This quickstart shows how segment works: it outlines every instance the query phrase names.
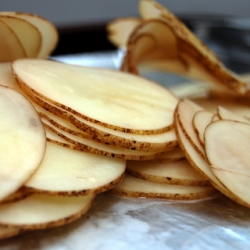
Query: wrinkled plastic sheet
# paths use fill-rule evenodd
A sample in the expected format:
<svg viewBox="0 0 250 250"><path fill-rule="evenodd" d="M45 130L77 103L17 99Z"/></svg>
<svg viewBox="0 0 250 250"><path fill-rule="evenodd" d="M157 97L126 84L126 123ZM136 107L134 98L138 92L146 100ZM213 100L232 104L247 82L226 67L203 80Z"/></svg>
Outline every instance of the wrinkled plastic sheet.
<svg viewBox="0 0 250 250"><path fill-rule="evenodd" d="M128 199L111 196L106 193L99 194L89 212L80 219L68 225L52 229L24 233L16 237L9 239L0 242L0 249L7 250L94 250L145 250L149 249L160 250L177 250L207 250L221 249L232 250L236 249L245 250L250 250L250 209L242 206L222 195L211 199L195 202L184 202L142 199ZM83 65L116 69L119 67L122 56L122 52L110 52L78 55L55 57L54 59L73 64ZM162 77L157 76L159 81L166 86L177 83L182 81L182 79L170 77L167 82ZM148 74L149 77L153 75Z"/></svg>

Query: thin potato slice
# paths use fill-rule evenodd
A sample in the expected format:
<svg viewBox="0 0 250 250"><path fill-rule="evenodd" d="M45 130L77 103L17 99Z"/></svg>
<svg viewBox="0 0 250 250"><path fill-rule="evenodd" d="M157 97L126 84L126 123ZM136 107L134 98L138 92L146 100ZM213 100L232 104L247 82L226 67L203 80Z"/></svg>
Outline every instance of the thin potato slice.
<svg viewBox="0 0 250 250"><path fill-rule="evenodd" d="M69 196L92 194L103 192L115 186L122 178L125 171L125 160L115 159L83 152L81 152L70 149L48 142L47 143L45 155L42 162L37 170L25 184L25 187L37 190L35 192Z"/></svg>
<svg viewBox="0 0 250 250"><path fill-rule="evenodd" d="M4 204L0 205L0 225L16 228L25 229L44 229L51 228L67 224L79 218L88 211L94 199L94 195L90 195L74 197L53 196L42 194L34 194L24 199L13 203Z"/></svg>
<svg viewBox="0 0 250 250"><path fill-rule="evenodd" d="M180 101L179 102L176 109L176 113L178 121L183 131L190 142L200 155L205 159L205 153L204 149L199 140L197 136L192 123L193 123L193 118L196 113L203 110L202 107L187 99L184 99Z"/></svg>
<svg viewBox="0 0 250 250"><path fill-rule="evenodd" d="M10 195L4 199L0 201L0 204L2 204L14 202L18 201L27 197L32 194L30 193L32 192L27 191L25 188L21 187L20 189Z"/></svg>
<svg viewBox="0 0 250 250"><path fill-rule="evenodd" d="M30 23L22 19L13 16L1 15L1 12L0 14L0 20L10 27L17 36L24 48L26 53L27 57L31 58L35 58L38 54L41 46L42 40L42 38L39 30L34 26Z"/></svg>
<svg viewBox="0 0 250 250"><path fill-rule="evenodd" d="M141 20L140 18L136 18L132 17L131 18L127 17L129 18L120 18L114 21L109 23L106 28L108 33L108 38L111 43L118 47L125 47L127 43L128 39L130 35L138 24L140 24Z"/></svg>
<svg viewBox="0 0 250 250"><path fill-rule="evenodd" d="M170 185L167 184L150 182L145 180L139 179L129 175L125 175L123 181L119 183L116 187L110 190L111 194L127 197L136 198L142 198L140 197L148 198L152 198L174 200L195 200L212 197L218 195L218 191L211 186L204 187L192 186Z"/></svg>
<svg viewBox="0 0 250 250"><path fill-rule="evenodd" d="M54 134L51 139L50 133L45 135L49 137L49 141L56 143L60 145L74 149L82 152L86 152L94 154L102 155L114 158L119 158L129 160L134 160L138 161L143 160L149 160L157 158L160 153L154 152L147 152L132 150L125 149L123 148L110 145L107 145L84 139L85 138L79 138L69 133L65 136L66 131L60 131L56 128L52 127L52 126L45 122L43 123L47 131L49 131ZM78 141L74 140L78 139ZM82 142L78 142L81 140Z"/></svg>
<svg viewBox="0 0 250 250"><path fill-rule="evenodd" d="M0 156L0 200L2 200L21 187L22 185L38 167L44 155L46 144L45 132L39 116L33 107L23 95L12 89L4 86L0 86L0 111L1 115L0 124L0 134L1 140L0 147L0 151L3 152Z"/></svg>
<svg viewBox="0 0 250 250"><path fill-rule="evenodd" d="M42 37L42 42L41 47L37 56L39 58L45 58L49 56L53 51L55 48L57 44L59 39L59 35L57 30L55 26L49 21L40 16L28 13L16 12L1 12L1 15L13 16L26 21L33 25L34 26L40 31Z"/></svg>
<svg viewBox="0 0 250 250"><path fill-rule="evenodd" d="M237 121L239 122L248 123L249 125L250 121L244 117L242 117L233 112L230 111L224 108L225 107L218 106L217 111L219 118L224 120L228 120Z"/></svg>
<svg viewBox="0 0 250 250"><path fill-rule="evenodd" d="M11 64L10 62L6 62L4 63L0 63L0 85L3 85L17 90L16 87L17 86L16 83L15 79L12 74L11 68Z"/></svg>
<svg viewBox="0 0 250 250"><path fill-rule="evenodd" d="M1 51L0 58L0 62L10 62L20 58L25 58L26 56L25 50L24 49L21 43L12 29L3 22L0 19L0 45Z"/></svg>
<svg viewBox="0 0 250 250"><path fill-rule="evenodd" d="M217 178L213 173L207 161L204 160L193 147L185 135L181 128L179 123L178 122L177 118L175 118L176 131L180 144L181 148L182 148L186 155L186 157L190 163L203 177L208 179L213 186L218 190L231 199L239 203L244 206L248 206L248 204L244 201L235 196L235 194L225 187Z"/></svg>
<svg viewBox="0 0 250 250"><path fill-rule="evenodd" d="M119 72L109 70L88 68L79 66L71 65L45 60L17 60L11 65L18 80L23 82L26 86L45 98L45 97L70 112L79 114L85 119L101 125L126 132L135 133L145 133L147 134L160 133L173 124L173 112L177 102L177 98L165 88L155 83L142 78Z"/></svg>
<svg viewBox="0 0 250 250"><path fill-rule="evenodd" d="M249 159L250 155L250 125L244 123L227 120L220 120L209 125L205 131L205 146L207 157L211 166L211 170L224 186L234 194L237 200L243 200L248 207L250 207L249 183L250 169Z"/></svg>
<svg viewBox="0 0 250 250"><path fill-rule="evenodd" d="M177 161L178 162L165 163L158 159L150 161L142 162L128 161L127 164L126 171L131 175L138 178L153 182L170 184L174 185L197 186L205 186L209 185L209 181L204 179L197 171L195 171L187 160Z"/></svg>
<svg viewBox="0 0 250 250"><path fill-rule="evenodd" d="M127 133L110 129L91 122L85 120L72 114L43 100L39 97L31 93L28 89L21 85L23 90L25 91L25 95L30 99L37 110L41 116L54 126L61 130L68 132L76 136L83 138L90 139L94 141L103 143L107 145L111 145L131 150L136 150L148 152L161 152L171 150L178 145L177 139L173 129L169 128L169 131L157 134L144 135Z"/></svg>
<svg viewBox="0 0 250 250"><path fill-rule="evenodd" d="M195 113L193 117L193 123L194 129L197 135L198 139L202 146L204 146L204 132L208 124L210 124L213 116L215 115L209 111L203 110Z"/></svg>

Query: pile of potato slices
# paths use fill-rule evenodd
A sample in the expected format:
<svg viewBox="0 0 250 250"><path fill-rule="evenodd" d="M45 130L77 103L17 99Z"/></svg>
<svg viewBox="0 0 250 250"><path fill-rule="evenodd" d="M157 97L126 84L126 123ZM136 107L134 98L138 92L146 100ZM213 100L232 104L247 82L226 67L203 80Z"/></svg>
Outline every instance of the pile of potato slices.
<svg viewBox="0 0 250 250"><path fill-rule="evenodd" d="M72 222L88 212L97 194L108 191L112 195L135 198L143 197L147 198L190 201L217 197L220 193L245 206L250 207L250 198L247 192L249 171L250 121L247 83L225 68L217 56L204 45L171 13L157 3L149 0L140 0L139 9L142 18L122 18L110 23L107 27L109 38L116 46L125 48L126 52L122 66L124 72L71 65L46 59L57 45L58 35L56 29L50 22L40 17L24 13L4 12L0 13L0 36L4 34L3 50L0 67L0 135L2 139L0 161L0 238L4 239L29 230L52 228ZM196 88L177 88L170 91L157 83L139 76L141 70L146 68L161 69L201 80L202 96ZM28 40L20 34L30 35Z"/></svg>

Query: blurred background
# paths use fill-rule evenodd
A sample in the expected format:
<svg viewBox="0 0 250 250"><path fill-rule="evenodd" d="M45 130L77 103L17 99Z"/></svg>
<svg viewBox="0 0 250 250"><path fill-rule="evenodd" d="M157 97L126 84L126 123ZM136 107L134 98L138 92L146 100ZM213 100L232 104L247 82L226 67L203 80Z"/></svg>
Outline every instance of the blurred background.
<svg viewBox="0 0 250 250"><path fill-rule="evenodd" d="M138 0L41 0L0 0L0 11L17 11L34 13L46 18L56 25L60 33L60 41L54 55L63 54L69 54L98 51L111 50L115 49L107 40L105 27L107 23L119 17L130 16L138 16ZM226 40L227 52L224 56L230 51L230 58L234 52L235 41L237 41L237 47L244 48L240 55L235 56L245 56L245 49L249 50L250 38L250 0L157 0L159 2L179 17L203 40L212 46L216 43L215 50L222 50ZM216 45L221 42L223 46ZM221 55L224 51L219 51Z"/></svg>

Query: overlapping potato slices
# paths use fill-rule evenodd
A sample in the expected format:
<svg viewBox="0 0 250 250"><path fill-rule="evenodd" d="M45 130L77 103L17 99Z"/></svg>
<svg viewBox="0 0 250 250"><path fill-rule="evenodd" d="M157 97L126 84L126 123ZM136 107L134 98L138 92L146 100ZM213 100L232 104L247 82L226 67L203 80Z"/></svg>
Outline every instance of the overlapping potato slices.
<svg viewBox="0 0 250 250"><path fill-rule="evenodd" d="M165 8L156 2L151 0L141 0L139 3L139 11L141 18L141 23L136 25L130 24L127 20L127 26L131 26L131 31L126 33L128 37L123 37L116 31L117 37L112 36L111 42L115 40L118 41L122 39L121 46L127 41L127 50L123 61L122 70L136 74L141 74L140 66L147 66L147 68L167 71L177 73L194 79L198 79L211 84L211 88L220 89L229 93L236 93L241 95L247 92L247 84L225 67L215 54L202 43L181 21ZM116 24L120 23L120 27L126 26L126 19L118 19ZM110 26L114 25L114 29L118 30L114 22L110 24L108 31L112 30ZM113 44L117 45L117 42Z"/></svg>
<svg viewBox="0 0 250 250"><path fill-rule="evenodd" d="M56 27L52 23L45 19L39 16L27 13L15 12L0 12L0 31L1 40L0 38L1 49L0 62L10 62L17 59L22 58L46 58L52 53L56 46L58 42L58 33Z"/></svg>

